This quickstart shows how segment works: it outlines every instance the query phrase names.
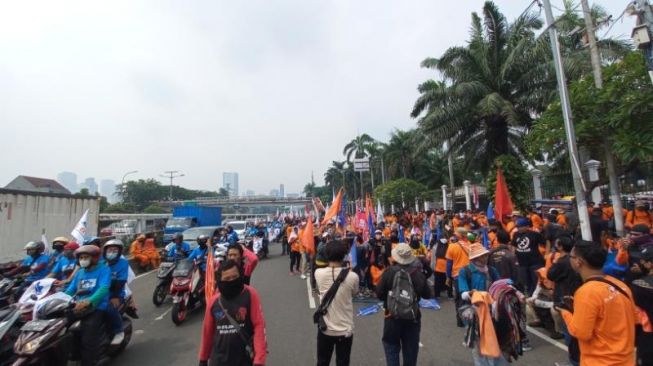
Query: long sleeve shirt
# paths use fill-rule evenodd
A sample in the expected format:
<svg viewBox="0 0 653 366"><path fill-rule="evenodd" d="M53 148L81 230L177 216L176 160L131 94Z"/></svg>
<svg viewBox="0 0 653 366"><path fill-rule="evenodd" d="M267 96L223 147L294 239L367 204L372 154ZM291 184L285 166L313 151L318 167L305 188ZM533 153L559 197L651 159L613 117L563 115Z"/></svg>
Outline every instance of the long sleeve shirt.
<svg viewBox="0 0 653 366"><path fill-rule="evenodd" d="M566 324L570 334L578 339L581 356L581 366L630 366L635 364L634 352L635 328L635 309L630 289L622 282L609 276L604 277L618 286L628 294L629 298L607 284L599 281L586 281L576 292L574 298L574 313L562 309L561 314Z"/></svg>

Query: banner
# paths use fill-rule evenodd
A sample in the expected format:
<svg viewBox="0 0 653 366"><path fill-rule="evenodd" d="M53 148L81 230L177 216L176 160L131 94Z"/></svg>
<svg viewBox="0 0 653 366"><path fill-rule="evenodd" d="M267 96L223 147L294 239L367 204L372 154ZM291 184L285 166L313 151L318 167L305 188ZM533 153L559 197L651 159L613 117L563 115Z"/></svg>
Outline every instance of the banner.
<svg viewBox="0 0 653 366"><path fill-rule="evenodd" d="M88 222L88 214L89 210L87 209L84 213L75 227L71 233L72 236L79 245L83 245L85 240L87 236Z"/></svg>

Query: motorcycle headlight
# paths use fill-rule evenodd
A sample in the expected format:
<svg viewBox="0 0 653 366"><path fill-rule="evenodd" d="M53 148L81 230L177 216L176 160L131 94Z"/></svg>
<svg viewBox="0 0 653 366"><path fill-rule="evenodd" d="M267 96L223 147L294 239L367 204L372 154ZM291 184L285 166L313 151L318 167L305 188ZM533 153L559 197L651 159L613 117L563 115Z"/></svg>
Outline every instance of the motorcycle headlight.
<svg viewBox="0 0 653 366"><path fill-rule="evenodd" d="M47 338L49 334L45 334L41 335L25 344L20 351L22 351L19 353L26 354L33 354L39 347L43 341Z"/></svg>

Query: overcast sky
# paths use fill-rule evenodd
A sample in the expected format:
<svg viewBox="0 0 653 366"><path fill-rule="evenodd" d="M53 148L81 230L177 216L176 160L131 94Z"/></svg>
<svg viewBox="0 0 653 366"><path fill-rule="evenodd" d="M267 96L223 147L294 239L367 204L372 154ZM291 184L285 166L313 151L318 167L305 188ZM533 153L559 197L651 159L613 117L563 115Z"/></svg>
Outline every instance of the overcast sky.
<svg viewBox="0 0 653 366"><path fill-rule="evenodd" d="M140 170L133 178L156 177L165 170L181 170L187 175L175 182L190 188L216 190L222 185L222 171L239 171L241 193L249 188L263 194L285 182L287 192L299 192L314 172L318 185L332 160L343 159L342 147L361 131L385 141L394 128L407 129L416 124L409 116L419 83L436 75L418 66L425 57L437 57L450 46L463 45L468 37L471 11L481 11L483 0L366 1L358 0L233 0L61 1L0 0L0 123L2 134L0 149L0 187L19 174L53 178L61 171L77 172L79 180L90 177L120 180L125 171ZM525 0L499 0L495 1L510 20L519 15L530 2ZM635 18L626 17L609 32L613 36L629 36ZM617 18L627 4L627 0L604 0L600 2ZM554 5L561 6L563 0L553 0Z"/></svg>

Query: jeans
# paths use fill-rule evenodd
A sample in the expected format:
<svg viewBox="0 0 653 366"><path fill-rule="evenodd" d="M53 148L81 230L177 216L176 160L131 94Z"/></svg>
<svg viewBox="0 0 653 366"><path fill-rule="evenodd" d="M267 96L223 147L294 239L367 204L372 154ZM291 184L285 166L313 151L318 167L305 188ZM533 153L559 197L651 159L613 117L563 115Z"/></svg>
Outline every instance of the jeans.
<svg viewBox="0 0 653 366"><path fill-rule="evenodd" d="M122 317L117 308L112 305L114 304L109 303L106 310L107 318L112 331L114 335L118 333L123 332L123 328Z"/></svg>
<svg viewBox="0 0 653 366"><path fill-rule="evenodd" d="M497 358L491 358L486 356L482 356L480 353L478 344L476 344L472 350L472 354L474 366L505 366L509 365L506 359L502 355Z"/></svg>
<svg viewBox="0 0 653 366"><path fill-rule="evenodd" d="M290 272L293 272L293 266L295 271L299 272L299 267L300 263L301 255L299 252L291 251L290 254Z"/></svg>
<svg viewBox="0 0 653 366"><path fill-rule="evenodd" d="M565 344L566 344L568 348L572 342L573 341L575 341L570 334L567 328L566 324L563 319L563 321L561 324L561 332L564 336ZM572 353L568 353L568 362L574 366L578 366L579 362L573 359L576 357L570 354Z"/></svg>
<svg viewBox="0 0 653 366"><path fill-rule="evenodd" d="M421 321L385 319L382 339L386 360L387 366L400 366L400 353L402 353L404 366L416 366L419 349L419 341L421 326Z"/></svg>
<svg viewBox="0 0 653 366"><path fill-rule="evenodd" d="M532 295L537 285L538 279L536 271L544 266L537 264L539 265L523 266L519 265L518 272L520 281L527 292L529 296Z"/></svg>
<svg viewBox="0 0 653 366"><path fill-rule="evenodd" d="M350 363L350 358L353 340L353 335L348 337L342 336L329 336L324 334L318 330L317 341L317 366L329 366L334 348L336 353L336 366L348 366Z"/></svg>

